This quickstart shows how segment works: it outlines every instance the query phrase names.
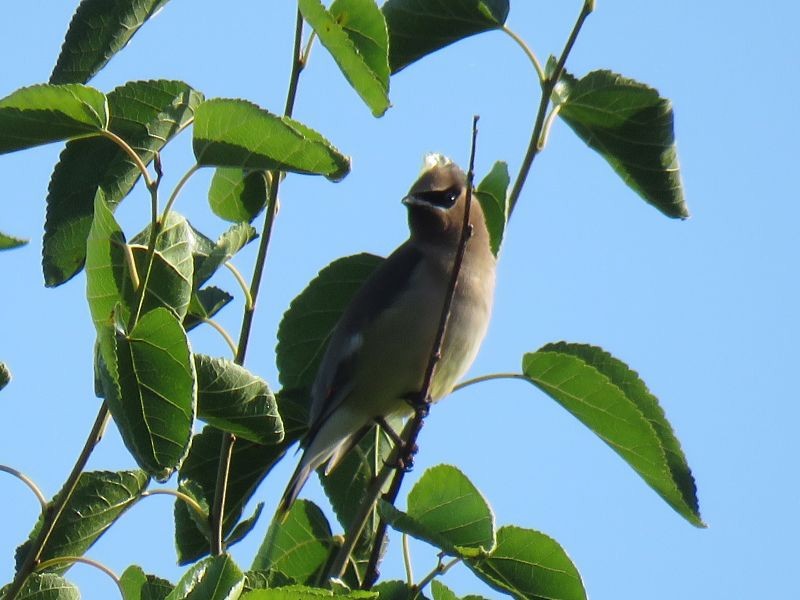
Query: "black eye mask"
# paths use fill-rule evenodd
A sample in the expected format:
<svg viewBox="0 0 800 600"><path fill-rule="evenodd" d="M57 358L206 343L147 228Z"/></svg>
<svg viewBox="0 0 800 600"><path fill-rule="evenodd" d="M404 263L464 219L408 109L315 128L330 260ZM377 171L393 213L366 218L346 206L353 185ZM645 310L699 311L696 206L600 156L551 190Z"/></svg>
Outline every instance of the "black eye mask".
<svg viewBox="0 0 800 600"><path fill-rule="evenodd" d="M415 193L414 197L433 206L446 209L451 208L455 203L461 192L461 186L453 186L444 190L435 190Z"/></svg>

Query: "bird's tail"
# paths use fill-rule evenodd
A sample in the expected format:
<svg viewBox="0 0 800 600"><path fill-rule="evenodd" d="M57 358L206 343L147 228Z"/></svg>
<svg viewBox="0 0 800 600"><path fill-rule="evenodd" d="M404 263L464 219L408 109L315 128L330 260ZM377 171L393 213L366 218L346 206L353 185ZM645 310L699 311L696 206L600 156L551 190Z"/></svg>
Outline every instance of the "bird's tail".
<svg viewBox="0 0 800 600"><path fill-rule="evenodd" d="M280 520L283 520L305 484L310 476L318 467L324 463L327 458L324 454L318 454L310 456L307 450L303 455L286 488L278 505L277 515Z"/></svg>

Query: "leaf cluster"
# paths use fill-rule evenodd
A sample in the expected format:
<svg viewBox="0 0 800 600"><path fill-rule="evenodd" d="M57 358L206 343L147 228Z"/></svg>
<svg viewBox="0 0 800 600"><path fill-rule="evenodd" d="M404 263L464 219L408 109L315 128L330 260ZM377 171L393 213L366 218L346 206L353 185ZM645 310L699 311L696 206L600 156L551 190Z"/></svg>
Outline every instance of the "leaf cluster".
<svg viewBox="0 0 800 600"><path fill-rule="evenodd" d="M116 580L125 600L315 598L324 597L453 599L457 596L437 579L454 564L463 563L487 586L517 598L573 600L587 597L578 570L559 544L544 533L511 525L498 527L487 500L458 468L442 464L425 473L408 495L405 510L368 496L381 468L396 452L394 437L375 427L333 473L321 477L340 527L355 534L344 572L332 584L330 568L343 543L321 508L308 501L297 501L285 519L273 520L249 571L239 568L225 550L252 532L263 510L261 503L245 518L245 509L265 477L306 430L309 390L332 330L352 296L383 259L365 253L332 261L291 303L280 324L275 358L281 388L278 392L243 363L282 179L288 174L319 176L336 182L349 174L352 160L318 131L291 117L298 80L315 38L331 55L346 81L376 118L390 109L390 77L426 56L470 36L491 31L508 31L509 0L388 0L380 7L372 0L299 0L296 50L286 109L281 115L243 99L209 98L184 82L169 80L132 81L105 93L87 84L167 0L83 0L75 13L49 83L22 88L0 100L0 154L65 141L48 188L42 257L45 285L58 287L85 270L87 303L96 332L94 370L99 412L96 424L70 478L44 508L28 539L17 550L17 577L0 592L3 598L73 599L80 593L63 575L111 525L143 497L161 491L175 495L175 542L179 564L191 566L175 585L132 565ZM557 342L523 356L521 372L480 378L511 377L527 381L565 408L627 462L673 509L695 526L702 526L694 481L678 441L655 396L625 363L593 345ZM600 154L628 187L669 217L687 218L674 138L672 105L650 87L602 69L578 78L562 70L570 44L561 59L536 72L544 92L529 152L530 160L544 146L552 119L560 116L586 145ZM439 555L437 566L420 583L385 581L373 586L375 561L387 544L382 523L431 545ZM484 212L494 254L498 257L514 202L508 163L498 159L473 191ZM201 168L215 169L208 196L210 211L231 225L214 242L175 209L183 185ZM138 469L117 472L84 470L109 415ZM182 132L190 129L195 163L165 200L160 152ZM210 282L222 267L233 270L245 301L241 337L236 341L213 320L234 296ZM150 215L136 234L125 233L114 211L136 189L150 199ZM194 351L189 332L202 325L220 329L233 350L233 360ZM238 253L258 239L256 268L249 286L233 264ZM23 245L27 241L0 232L0 251ZM176 489L148 489L153 481L176 481ZM0 362L0 390L11 381L7 366ZM594 5L586 1L571 41ZM522 188L530 163L518 173L514 188ZM300 42L304 24L312 30L303 51ZM263 215L260 231L252 224Z"/></svg>

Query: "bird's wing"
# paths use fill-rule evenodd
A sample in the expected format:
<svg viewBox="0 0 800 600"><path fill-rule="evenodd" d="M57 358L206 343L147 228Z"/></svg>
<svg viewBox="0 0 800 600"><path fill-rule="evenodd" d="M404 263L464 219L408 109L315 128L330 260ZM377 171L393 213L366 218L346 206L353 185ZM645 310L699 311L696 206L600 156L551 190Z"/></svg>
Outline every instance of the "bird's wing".
<svg viewBox="0 0 800 600"><path fill-rule="evenodd" d="M312 402L310 416L310 428L306 440L311 441L319 429L344 400L351 391L352 375L362 350L363 338L361 333L386 310L408 285L423 256L420 250L407 241L384 261L370 276L352 299L333 331L312 389Z"/></svg>

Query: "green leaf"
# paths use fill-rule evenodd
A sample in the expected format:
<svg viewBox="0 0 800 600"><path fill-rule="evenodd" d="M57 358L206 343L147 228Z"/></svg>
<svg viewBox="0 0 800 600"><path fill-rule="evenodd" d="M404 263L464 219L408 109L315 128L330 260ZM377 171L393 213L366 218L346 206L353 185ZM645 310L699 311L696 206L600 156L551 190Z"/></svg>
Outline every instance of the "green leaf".
<svg viewBox="0 0 800 600"><path fill-rule="evenodd" d="M456 468L448 465L439 465L428 470L414 487L408 496L406 513L402 513L386 502L381 503L381 512L393 528L434 545L451 555L466 557L480 556L491 550L495 544L493 515L488 504L481 494L463 473Z"/></svg>
<svg viewBox="0 0 800 600"><path fill-rule="evenodd" d="M27 244L30 240L15 237L4 233L0 232L0 250L6 250L15 248L23 246Z"/></svg>
<svg viewBox="0 0 800 600"><path fill-rule="evenodd" d="M283 587L292 585L292 581L284 575L278 572L274 571L251 570L245 572L245 581L244 592L255 590Z"/></svg>
<svg viewBox="0 0 800 600"><path fill-rule="evenodd" d="M71 21L56 65L50 78L51 84L72 83L85 83L105 66L112 56L124 47L143 24L160 9L165 5L168 0L82 0Z"/></svg>
<svg viewBox="0 0 800 600"><path fill-rule="evenodd" d="M682 450L657 400L634 371L602 349L593 346L560 342L546 345L536 352L524 355L523 373L531 382L558 402L618 453L668 504L695 526L704 526L700 516L695 484Z"/></svg>
<svg viewBox="0 0 800 600"><path fill-rule="evenodd" d="M244 440L238 440L233 448L224 515L223 533L226 538L231 535L242 514L243 508L255 492L259 484L296 438L294 436L277 445L260 445ZM212 505L215 493L220 450L222 439L222 431L208 425L193 438L190 451L179 472L179 481L182 488L191 486L194 495L202 504ZM208 554L209 544L203 531L199 528L190 511L183 502L178 500L175 504L175 520L176 524L175 541L180 565L190 563Z"/></svg>
<svg viewBox="0 0 800 600"><path fill-rule="evenodd" d="M292 119L275 115L247 101L231 99L213 99L205 102L197 108L194 129L193 148L198 164L202 166L235 167L254 170L278 170L306 174L322 175L334 181L342 179L350 171L350 161L317 132Z"/></svg>
<svg viewBox="0 0 800 600"><path fill-rule="evenodd" d="M156 237L155 252L142 309L145 313L157 307L165 307L181 321L187 313L192 293L194 270L194 233L186 219L172 210L167 216ZM140 281L143 286L148 268L147 247L151 233L151 225L131 240L131 246ZM129 305L132 307L137 293L130 287Z"/></svg>
<svg viewBox="0 0 800 600"><path fill-rule="evenodd" d="M108 126L108 107L105 95L95 89L78 84L58 85L41 84L19 89L0 101L0 154L11 152L80 136L98 134Z"/></svg>
<svg viewBox="0 0 800 600"><path fill-rule="evenodd" d="M486 31L502 28L509 12L509 0L387 0L382 7L389 33L389 63L393 74L425 56L462 39Z"/></svg>
<svg viewBox="0 0 800 600"><path fill-rule="evenodd" d="M291 303L279 326L276 356L280 382L286 388L310 388L332 331L350 300L373 271L379 266L383 259L371 254L364 253L338 259L325 267Z"/></svg>
<svg viewBox="0 0 800 600"><path fill-rule="evenodd" d="M509 593L516 598L528 600L586 600L586 594L578 571L561 546L553 539L538 531L509 526L497 530L497 545L490 555L484 558L467 560L467 564L481 579L498 591Z"/></svg>
<svg viewBox="0 0 800 600"><path fill-rule="evenodd" d="M431 591L433 600L486 600L482 597L477 595L470 595L466 596L461 599L451 590L438 580L434 579L431 583Z"/></svg>
<svg viewBox="0 0 800 600"><path fill-rule="evenodd" d="M11 379L11 374L8 368L4 363L0 362L0 390L7 386Z"/></svg>
<svg viewBox="0 0 800 600"><path fill-rule="evenodd" d="M358 590L352 591L336 591L327 589L297 585L291 585L292 586L279 587L268 589L256 589L248 592L242 596L242 600L311 600L332 599L373 600L379 596L372 592ZM420 600L425 600L423 596L419 596ZM408 600L412 600L409 596Z"/></svg>
<svg viewBox="0 0 800 600"><path fill-rule="evenodd" d="M156 308L142 316L129 334L122 330L100 332L101 350L106 369L101 374L104 395L125 444L140 466L159 481L164 481L179 467L188 452L196 407L196 378L191 353L186 335L180 323L171 312L163 308Z"/></svg>
<svg viewBox="0 0 800 600"><path fill-rule="evenodd" d="M118 306L121 312L120 318L127 321L130 311L129 305L123 303L130 293L130 268L126 259L127 247L124 235L105 201L103 191L98 188L94 202L94 216L86 243L86 279L87 299L92 319L98 332L106 331ZM104 357L107 362L113 359L109 355Z"/></svg>
<svg viewBox="0 0 800 600"><path fill-rule="evenodd" d="M201 324L203 319L210 319L234 298L223 290L213 286L209 286L194 293L190 302L187 314L183 321L184 328L188 331Z"/></svg>
<svg viewBox="0 0 800 600"><path fill-rule="evenodd" d="M313 584L319 572L327 563L333 542L330 526L321 509L312 502L300 499L295 502L282 522L277 519L273 521L251 567L260 570L277 570L300 584Z"/></svg>
<svg viewBox="0 0 800 600"><path fill-rule="evenodd" d="M17 596L17 600L80 600L81 597L79 589L73 584L67 581L57 574L49 573L32 573L26 580ZM7 586L0 590L0 596L6 591Z"/></svg>
<svg viewBox="0 0 800 600"><path fill-rule="evenodd" d="M491 170L475 189L475 194L483 210L485 220L490 237L490 243L493 254L497 257L501 246L508 217L509 206L507 193L510 180L507 163L500 161L496 161Z"/></svg>
<svg viewBox="0 0 800 600"><path fill-rule="evenodd" d="M193 566L181 579L165 600L235 600L240 597L244 584L244 574L229 555L224 555L207 558Z"/></svg>
<svg viewBox="0 0 800 600"><path fill-rule="evenodd" d="M262 444L275 444L283 440L284 435L283 424L277 409L275 398L264 380L250 373L247 369L228 360L197 354L194 356L198 382L198 417L219 429L233 433L238 437Z"/></svg>
<svg viewBox="0 0 800 600"><path fill-rule="evenodd" d="M43 252L43 266L46 286L58 286L80 271L85 259L87 237L91 224L95 197L98 189L102 189L112 210L127 196L141 176L140 170L122 149L110 140L102 137L70 141L63 151L51 177L48 193ZM146 166L160 150L192 120L195 106L202 101L202 95L183 82L159 80L130 82L108 93L110 118L108 129L126 141L137 153Z"/></svg>
<svg viewBox="0 0 800 600"><path fill-rule="evenodd" d="M405 582L394 580L384 581L374 586L372 590L378 592L380 600L427 600L426 596L416 589Z"/></svg>
<svg viewBox="0 0 800 600"><path fill-rule="evenodd" d="M250 517L239 522L225 541L225 546L228 547L244 539L254 528L263 510L264 504L263 502L257 504L255 511Z"/></svg>
<svg viewBox="0 0 800 600"><path fill-rule="evenodd" d="M592 72L579 80L564 73L557 87L555 96L560 103L560 116L586 144L598 152L611 166L629 187L667 216L687 219L689 214L685 203L674 136L673 112L670 101L660 96L657 90L609 71L601 70Z"/></svg>
<svg viewBox="0 0 800 600"><path fill-rule="evenodd" d="M164 600L175 587L168 581L150 574L145 574L141 567L135 565L131 565L124 571L120 577L120 586L123 592L123 600Z"/></svg>
<svg viewBox="0 0 800 600"><path fill-rule="evenodd" d="M223 264L229 260L245 246L257 237L257 232L250 224L243 222L232 225L227 231L223 233L205 257L197 257L197 271L195 275L195 285L199 286L206 282Z"/></svg>
<svg viewBox="0 0 800 600"><path fill-rule="evenodd" d="M211 183L208 196L212 211L221 218L234 223L243 222L252 222L266 206L268 189L269 174L264 171L250 171L237 168L220 167L216 170Z"/></svg>
<svg viewBox="0 0 800 600"><path fill-rule="evenodd" d="M41 561L68 556L82 556L121 514L133 505L148 485L148 477L142 471L129 471L115 472L99 471L82 473L79 478L76 487L59 518L40 555ZM16 555L18 569L27 556L31 543L38 535L42 525L42 518L40 517L27 541L18 548ZM47 570L62 573L71 565L65 561ZM65 490L61 490L47 506L51 508Z"/></svg>
<svg viewBox="0 0 800 600"><path fill-rule="evenodd" d="M319 0L299 0L298 7L304 18L312 27L322 43L329 51L345 77L376 117L382 116L389 107L388 90L389 85L388 36L385 20L374 0L336 0L328 12Z"/></svg>

